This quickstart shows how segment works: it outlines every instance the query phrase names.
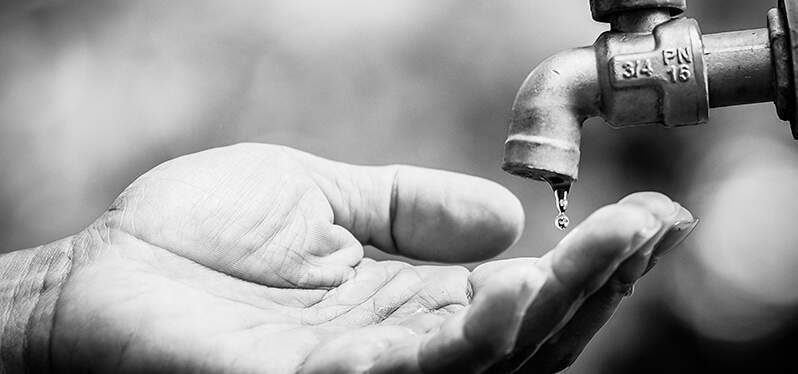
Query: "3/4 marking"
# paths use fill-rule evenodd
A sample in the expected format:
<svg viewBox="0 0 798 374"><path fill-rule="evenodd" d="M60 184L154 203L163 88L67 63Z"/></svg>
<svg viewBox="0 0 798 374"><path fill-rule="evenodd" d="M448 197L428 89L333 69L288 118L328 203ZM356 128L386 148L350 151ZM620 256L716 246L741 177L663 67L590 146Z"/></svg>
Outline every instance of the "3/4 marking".
<svg viewBox="0 0 798 374"><path fill-rule="evenodd" d="M677 47L657 50L647 54L634 56L621 56L617 59L613 59L615 79L618 82L623 81L627 81L632 85L634 81L643 80L648 80L648 78L658 78L664 82L674 84L680 84L690 82L696 74L694 68L694 56L690 47ZM659 59L661 55L662 60Z"/></svg>
<svg viewBox="0 0 798 374"><path fill-rule="evenodd" d="M632 79L644 76L650 77L654 75L654 70L653 70L651 61L648 59L643 60L626 61L622 66L623 71L622 76L626 79Z"/></svg>

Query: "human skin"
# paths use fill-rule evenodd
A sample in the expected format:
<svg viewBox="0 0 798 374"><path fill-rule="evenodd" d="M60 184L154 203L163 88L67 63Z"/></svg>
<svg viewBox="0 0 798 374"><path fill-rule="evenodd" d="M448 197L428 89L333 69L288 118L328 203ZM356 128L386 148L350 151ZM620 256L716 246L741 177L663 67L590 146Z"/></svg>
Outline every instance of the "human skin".
<svg viewBox="0 0 798 374"><path fill-rule="evenodd" d="M181 157L160 165L133 182L100 218L77 234L54 243L0 256L0 349L3 371L62 372L390 373L553 372L570 365L636 282L660 256L687 236L696 223L689 212L660 193L638 193L594 213L543 257L486 262L471 272L462 266L415 266L399 261L375 261L364 257L363 245L411 258L450 263L479 261L494 257L516 241L523 227L523 211L517 199L503 187L480 178L407 166L361 167L331 161L285 147L244 143Z"/></svg>

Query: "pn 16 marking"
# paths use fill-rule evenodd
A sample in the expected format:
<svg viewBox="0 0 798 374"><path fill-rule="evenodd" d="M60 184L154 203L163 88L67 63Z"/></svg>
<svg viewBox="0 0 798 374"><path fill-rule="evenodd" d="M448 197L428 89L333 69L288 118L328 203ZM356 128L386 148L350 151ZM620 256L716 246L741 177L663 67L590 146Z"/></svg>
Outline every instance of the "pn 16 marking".
<svg viewBox="0 0 798 374"><path fill-rule="evenodd" d="M676 83L682 83L689 82L693 75L692 67L693 61L693 57L689 48L678 48L674 49L666 49L662 51L663 61L668 70L671 82Z"/></svg>
<svg viewBox="0 0 798 374"><path fill-rule="evenodd" d="M656 59L656 55L652 55L651 58L641 58L633 60L625 61L620 64L621 71L620 77L625 80L631 80L654 77L660 69L664 70L664 74L671 83L686 83L691 81L694 75L693 68L693 56L690 48L673 48L661 50L662 63L656 63L652 62L652 58Z"/></svg>

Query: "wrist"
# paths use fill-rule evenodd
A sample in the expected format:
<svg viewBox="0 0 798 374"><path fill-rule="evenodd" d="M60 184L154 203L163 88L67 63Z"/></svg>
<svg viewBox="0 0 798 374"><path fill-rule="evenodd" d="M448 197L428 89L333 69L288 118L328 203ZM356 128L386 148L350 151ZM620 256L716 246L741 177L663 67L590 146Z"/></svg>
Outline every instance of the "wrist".
<svg viewBox="0 0 798 374"><path fill-rule="evenodd" d="M4 372L43 371L47 371L50 359L49 345L54 319L56 304L62 288L71 268L73 248L73 238L69 238L35 248L13 252L0 256L0 371Z"/></svg>

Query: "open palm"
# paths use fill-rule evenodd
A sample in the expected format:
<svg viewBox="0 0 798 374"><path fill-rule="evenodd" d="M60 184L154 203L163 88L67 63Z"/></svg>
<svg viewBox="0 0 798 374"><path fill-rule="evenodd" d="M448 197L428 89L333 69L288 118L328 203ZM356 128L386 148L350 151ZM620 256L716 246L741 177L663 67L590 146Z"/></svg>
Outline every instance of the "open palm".
<svg viewBox="0 0 798 374"><path fill-rule="evenodd" d="M377 262L363 257L363 244L412 258L444 262L468 262L491 258L516 241L524 221L519 201L499 185L477 178L407 166L365 167L337 163L284 147L249 144L211 150L166 162L135 181L93 225L71 239L73 265L56 304L49 341L49 366L57 371L126 372L376 372L509 372L519 369L550 373L570 364L657 255L675 243L695 223L687 211L660 194L637 194L597 212L541 259L517 259L485 263L472 272L457 266L414 266L394 261Z"/></svg>

